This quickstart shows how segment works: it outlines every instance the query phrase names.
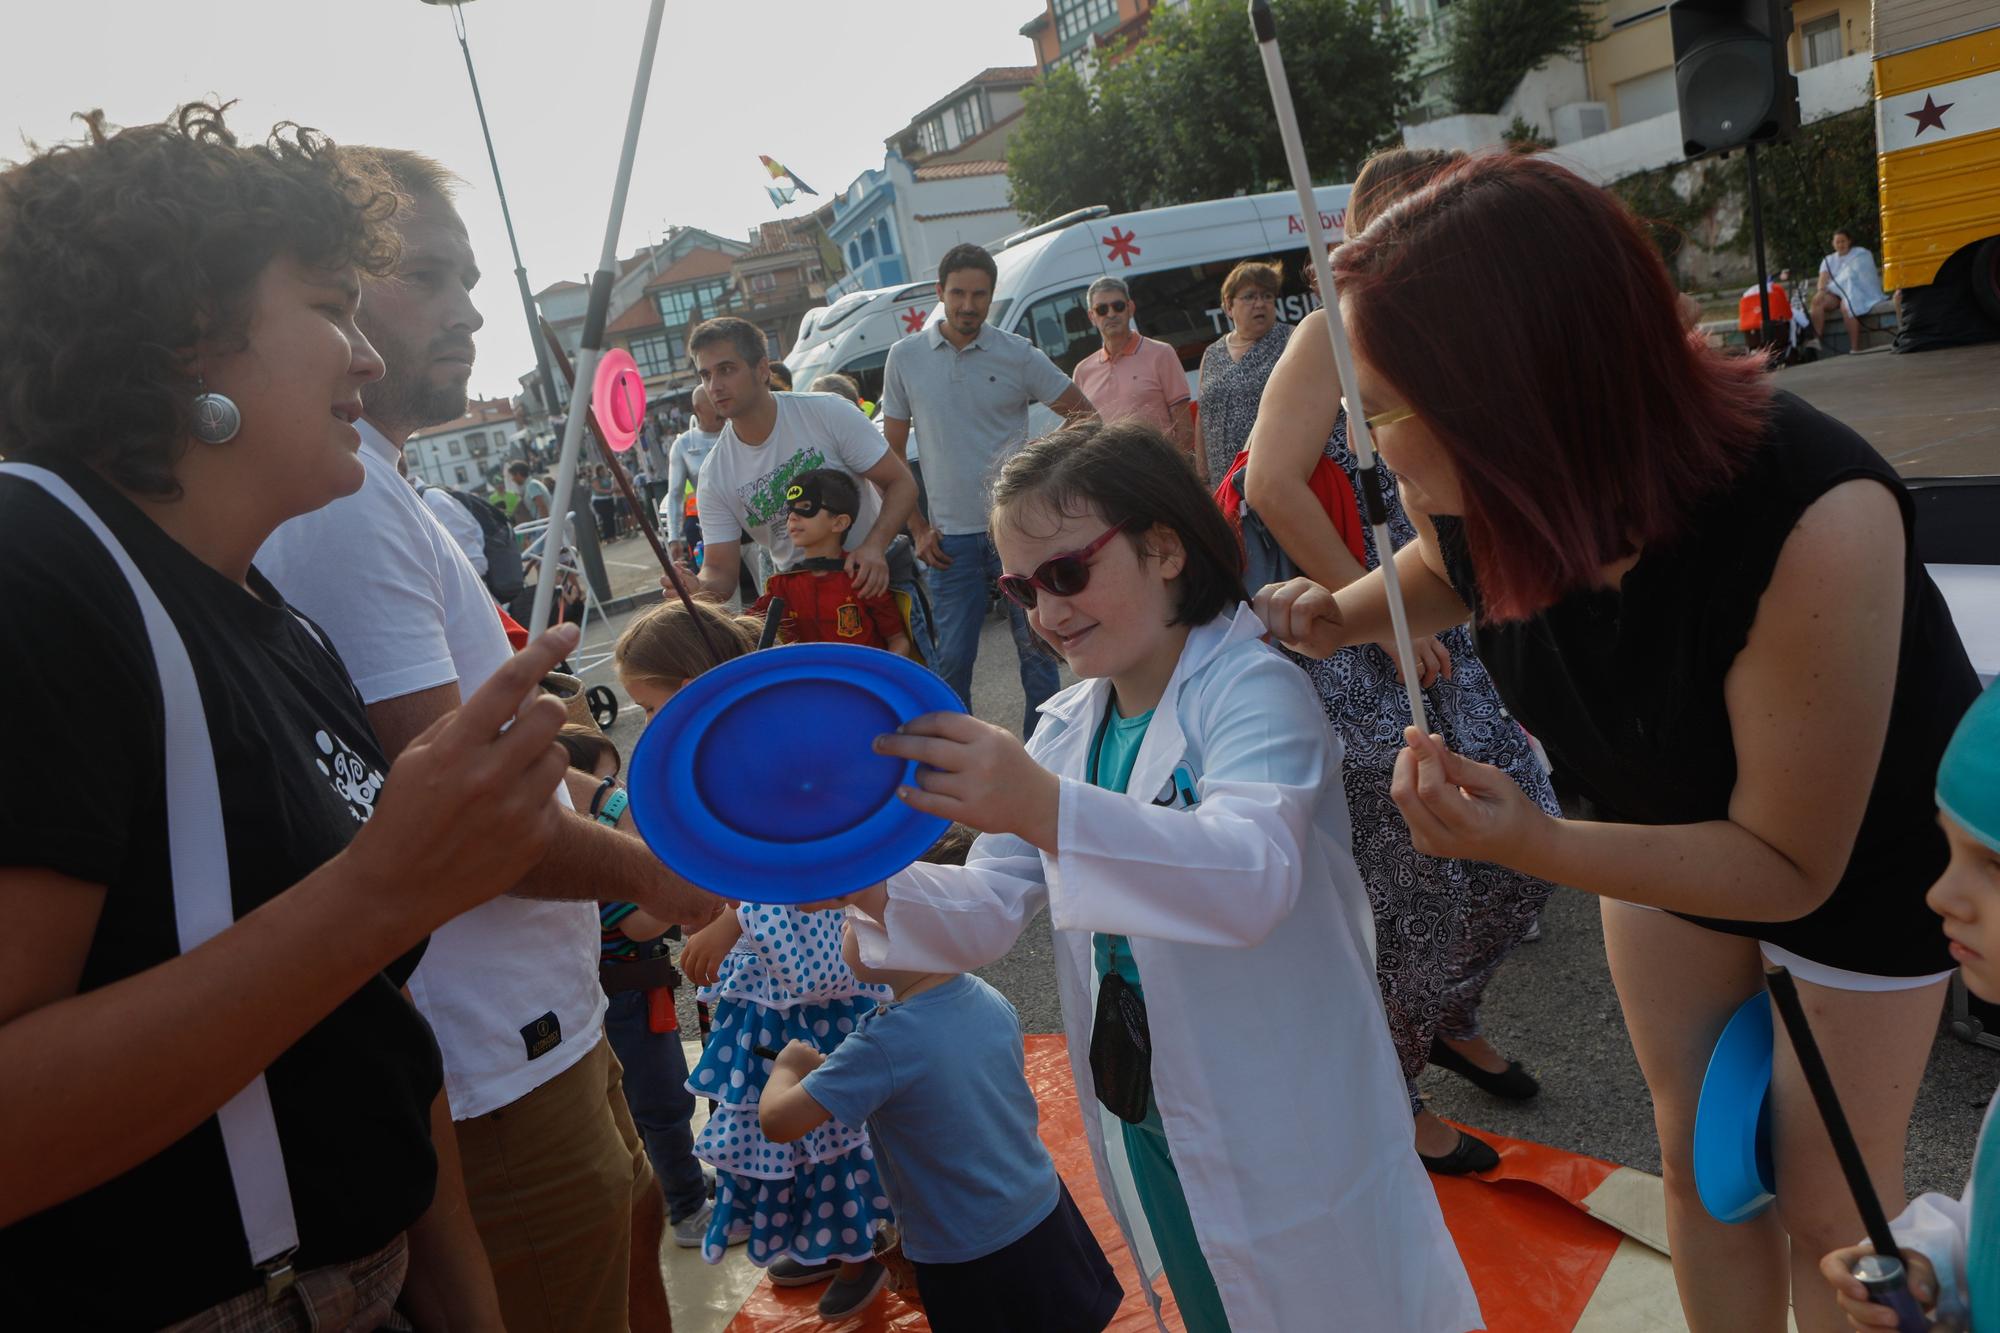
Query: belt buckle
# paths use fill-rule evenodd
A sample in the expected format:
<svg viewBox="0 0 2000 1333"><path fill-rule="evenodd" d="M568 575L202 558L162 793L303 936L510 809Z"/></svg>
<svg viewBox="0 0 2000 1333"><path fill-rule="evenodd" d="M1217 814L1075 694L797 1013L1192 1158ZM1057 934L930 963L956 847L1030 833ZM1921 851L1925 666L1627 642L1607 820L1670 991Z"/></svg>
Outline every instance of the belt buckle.
<svg viewBox="0 0 2000 1333"><path fill-rule="evenodd" d="M257 1270L262 1277L264 1293L268 1303L275 1304L285 1296L295 1285L297 1277L292 1260L297 1251L295 1247L257 1265Z"/></svg>

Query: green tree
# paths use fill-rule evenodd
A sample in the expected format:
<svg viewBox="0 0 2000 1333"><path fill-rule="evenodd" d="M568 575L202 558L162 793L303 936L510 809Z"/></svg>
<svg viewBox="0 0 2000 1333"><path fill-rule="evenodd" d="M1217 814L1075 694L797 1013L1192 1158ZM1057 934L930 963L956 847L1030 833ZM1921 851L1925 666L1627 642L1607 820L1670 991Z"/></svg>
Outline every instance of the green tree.
<svg viewBox="0 0 2000 1333"><path fill-rule="evenodd" d="M1100 70L1090 86L1064 68L1050 72L1029 95L1022 126L1008 148L1011 200L1024 217L1043 217L1100 202L1118 211L1284 188L1289 179L1258 53L1240 0L1191 0L1186 6L1155 9L1147 36L1119 65ZM1373 0L1278 0L1273 4L1309 161L1322 182L1350 179L1367 155L1390 140L1417 91L1411 68L1414 32L1401 20L1385 19Z"/></svg>
<svg viewBox="0 0 2000 1333"><path fill-rule="evenodd" d="M1107 106L1102 82L1093 90L1072 68L1058 65L1025 91L1023 120L1007 147L1010 207L1026 221L1038 221L1094 203L1103 203L1120 212L1140 207L1148 172L1140 158L1140 147L1113 132L1127 117L1115 93Z"/></svg>
<svg viewBox="0 0 2000 1333"><path fill-rule="evenodd" d="M1552 56L1577 51L1594 38L1597 24L1596 0L1461 0L1452 11L1446 47L1447 92L1459 112L1497 114L1525 76L1544 65Z"/></svg>

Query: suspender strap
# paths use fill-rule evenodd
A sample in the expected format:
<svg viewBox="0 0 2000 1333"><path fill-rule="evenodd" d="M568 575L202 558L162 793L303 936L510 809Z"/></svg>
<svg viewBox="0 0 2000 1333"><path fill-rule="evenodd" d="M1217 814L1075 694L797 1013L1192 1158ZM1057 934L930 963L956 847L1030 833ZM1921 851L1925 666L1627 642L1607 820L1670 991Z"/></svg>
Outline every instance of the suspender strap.
<svg viewBox="0 0 2000 1333"><path fill-rule="evenodd" d="M104 547L125 578L139 606L156 667L164 705L165 777L170 865L179 948L183 955L235 923L228 856L214 755L198 687L183 639L150 585L105 523L71 486L52 471L25 464L0 464L0 472L35 484L73 512ZM266 1081L261 1071L217 1112L229 1169L253 1263L264 1276L267 1293L274 1299L292 1284L291 1258L298 1246L295 1214Z"/></svg>

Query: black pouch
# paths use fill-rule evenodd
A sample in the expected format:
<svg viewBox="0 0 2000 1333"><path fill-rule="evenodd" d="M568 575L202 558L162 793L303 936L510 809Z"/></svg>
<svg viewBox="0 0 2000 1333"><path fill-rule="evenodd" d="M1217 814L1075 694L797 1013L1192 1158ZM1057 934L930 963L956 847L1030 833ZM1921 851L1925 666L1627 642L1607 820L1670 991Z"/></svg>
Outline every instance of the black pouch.
<svg viewBox="0 0 2000 1333"><path fill-rule="evenodd" d="M1151 1097L1150 1053L1151 1047L1148 1021L1143 997L1115 972L1108 972L1101 981L1089 1052L1095 1094L1101 1103L1123 1122L1138 1124L1146 1119Z"/></svg>

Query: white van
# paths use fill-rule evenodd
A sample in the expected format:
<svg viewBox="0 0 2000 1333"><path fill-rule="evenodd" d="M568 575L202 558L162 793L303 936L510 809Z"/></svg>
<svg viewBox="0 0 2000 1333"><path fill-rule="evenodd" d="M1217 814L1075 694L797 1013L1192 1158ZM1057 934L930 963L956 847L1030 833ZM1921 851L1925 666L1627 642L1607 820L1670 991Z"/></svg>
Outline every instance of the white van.
<svg viewBox="0 0 2000 1333"><path fill-rule="evenodd" d="M806 392L820 375L839 372L857 380L865 399L878 400L889 346L899 338L922 329L931 318L937 299L934 281L849 293L828 306L809 310L802 318L798 340L784 359L798 389Z"/></svg>
<svg viewBox="0 0 2000 1333"><path fill-rule="evenodd" d="M1241 260L1277 260L1285 272L1277 317L1294 324L1319 304L1304 282L1306 236L1294 191L1214 200L1112 216L1104 208L1082 210L1007 238L993 251L999 274L988 322L1031 340L1068 374L1102 343L1086 311L1085 294L1092 281L1104 275L1123 279L1133 293L1138 330L1175 348L1195 393L1203 352L1230 327L1219 296L1223 277ZM1321 187L1315 193L1321 224L1329 243L1343 239L1350 184ZM1037 434L1055 425L1054 414L1039 408L1031 426Z"/></svg>

